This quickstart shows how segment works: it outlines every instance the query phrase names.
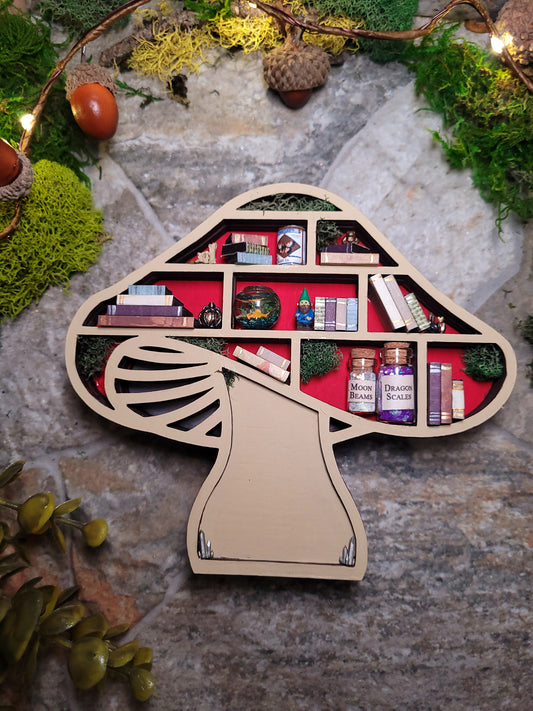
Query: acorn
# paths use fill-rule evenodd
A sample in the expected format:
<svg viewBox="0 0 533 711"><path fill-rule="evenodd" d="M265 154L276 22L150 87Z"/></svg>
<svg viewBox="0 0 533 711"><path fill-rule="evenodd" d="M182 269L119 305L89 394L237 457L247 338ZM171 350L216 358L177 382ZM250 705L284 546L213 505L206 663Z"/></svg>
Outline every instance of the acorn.
<svg viewBox="0 0 533 711"><path fill-rule="evenodd" d="M2 187L7 185L14 181L19 174L21 169L21 162L16 150L10 146L8 142L3 139L0 139L0 186Z"/></svg>
<svg viewBox="0 0 533 711"><path fill-rule="evenodd" d="M115 134L118 124L118 108L115 97L116 91L116 85L108 71L102 66L85 63L81 63L68 74L66 82L66 96L71 105L71 109L75 120L85 134L97 140L108 140Z"/></svg>
<svg viewBox="0 0 533 711"><path fill-rule="evenodd" d="M310 45L301 40L289 34L283 45L274 49L263 58L263 71L265 80L269 87L278 92L284 103L289 107L295 109L302 107L308 100L313 90L325 84L329 75L330 65L328 54L318 46Z"/></svg>

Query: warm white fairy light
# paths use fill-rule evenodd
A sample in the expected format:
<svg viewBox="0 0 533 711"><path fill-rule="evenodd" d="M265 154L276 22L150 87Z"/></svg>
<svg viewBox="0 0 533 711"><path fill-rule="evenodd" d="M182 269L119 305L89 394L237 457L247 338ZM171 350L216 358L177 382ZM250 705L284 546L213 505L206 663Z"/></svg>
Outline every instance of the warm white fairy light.
<svg viewBox="0 0 533 711"><path fill-rule="evenodd" d="M35 119L34 115L30 113L31 114L27 114L23 115L20 119L20 122L24 130L27 131L31 129L34 123Z"/></svg>
<svg viewBox="0 0 533 711"><path fill-rule="evenodd" d="M494 52L498 54L502 53L504 47L509 47L513 45L513 37L508 31L504 31L501 36L491 35L491 46Z"/></svg>
<svg viewBox="0 0 533 711"><path fill-rule="evenodd" d="M492 34L490 39L492 50L497 54L501 54L503 50L504 44L500 37L493 35Z"/></svg>

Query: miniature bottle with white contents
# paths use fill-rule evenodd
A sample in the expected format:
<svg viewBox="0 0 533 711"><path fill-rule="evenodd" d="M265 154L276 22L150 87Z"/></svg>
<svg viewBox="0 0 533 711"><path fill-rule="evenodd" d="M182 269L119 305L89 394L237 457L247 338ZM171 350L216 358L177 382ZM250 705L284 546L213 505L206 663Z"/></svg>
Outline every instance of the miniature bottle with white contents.
<svg viewBox="0 0 533 711"><path fill-rule="evenodd" d="M357 414L370 414L375 413L376 405L376 375L374 371L375 363L375 353L373 349L359 348L353 348L351 351L351 371L349 375L347 398L347 408L349 412Z"/></svg>
<svg viewBox="0 0 533 711"><path fill-rule="evenodd" d="M414 370L412 364L412 350L409 343L401 342L386 342L380 355L382 362L378 373L377 390L377 410L380 421L405 424L414 423L415 419L415 399Z"/></svg>

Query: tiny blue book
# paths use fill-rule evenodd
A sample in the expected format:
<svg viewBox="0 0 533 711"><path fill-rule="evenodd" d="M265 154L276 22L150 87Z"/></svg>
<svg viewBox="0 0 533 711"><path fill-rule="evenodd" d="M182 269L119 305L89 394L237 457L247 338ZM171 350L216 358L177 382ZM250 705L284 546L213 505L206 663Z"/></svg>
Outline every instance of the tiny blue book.
<svg viewBox="0 0 533 711"><path fill-rule="evenodd" d="M170 293L168 289L165 285L158 285L138 284L128 286L128 294L137 295L164 295Z"/></svg>

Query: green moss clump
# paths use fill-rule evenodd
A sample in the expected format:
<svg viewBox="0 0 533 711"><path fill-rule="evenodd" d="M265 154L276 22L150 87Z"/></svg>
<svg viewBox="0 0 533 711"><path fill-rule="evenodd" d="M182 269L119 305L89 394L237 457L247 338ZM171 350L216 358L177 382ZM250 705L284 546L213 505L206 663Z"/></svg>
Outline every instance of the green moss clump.
<svg viewBox="0 0 533 711"><path fill-rule="evenodd" d="M504 375L505 371L505 366L501 350L496 345L479 345L466 348L463 352L463 363L465 364L464 373L476 381L485 381L497 379Z"/></svg>
<svg viewBox="0 0 533 711"><path fill-rule="evenodd" d="M44 22L25 14L8 12L8 4L0 3L0 135L14 147L18 144L22 131L20 119L23 115L31 112L38 100L41 89L46 83L57 63L56 46L51 42L50 29ZM64 77L60 76L50 91L41 119L33 137L31 148L31 158L33 163L43 158L60 163L72 169L80 180L89 183L82 169L85 165L96 163L96 156L86 137L73 119L71 109L64 92Z"/></svg>
<svg viewBox="0 0 533 711"><path fill-rule="evenodd" d="M533 345L533 314L529 314L523 321L519 321L517 325L524 339L528 342ZM526 364L527 371L527 376L530 382L530 386L533 387L533 359Z"/></svg>
<svg viewBox="0 0 533 711"><path fill-rule="evenodd" d="M103 213L93 207L90 189L79 181L70 169L43 159L34 165L35 178L29 196L25 199L18 228L11 237L0 242L0 319L15 316L39 297L51 285L68 285L72 273L85 271L97 258L101 249L103 230ZM15 207L12 202L0 202L0 229L5 228L11 221Z"/></svg>
<svg viewBox="0 0 533 711"><path fill-rule="evenodd" d="M321 199L299 194L280 193L266 197L257 199L245 204L239 209L246 210L275 211L336 211L339 209L326 198Z"/></svg>
<svg viewBox="0 0 533 711"><path fill-rule="evenodd" d="M100 375L103 371L105 363L111 352L118 342L115 338L103 336L79 336L77 340L76 361L76 366L81 379L88 382L92 377Z"/></svg>
<svg viewBox="0 0 533 711"><path fill-rule="evenodd" d="M301 352L300 373L302 382L307 384L312 376L321 376L339 368L342 357L342 353L338 348L336 343L329 341L302 341L301 348Z"/></svg>
<svg viewBox="0 0 533 711"><path fill-rule="evenodd" d="M327 220L319 220L317 223L316 233L317 251L320 251L326 247L335 243L341 232L336 222Z"/></svg>
<svg viewBox="0 0 533 711"><path fill-rule="evenodd" d="M486 201L493 202L498 206L497 226L501 230L501 221L512 211L525 221L533 217L533 94L499 60L476 45L465 41L455 41L453 36L456 26L450 26L441 33L433 33L424 38L418 46L410 45L402 56L402 60L416 75L416 91L424 95L431 109L444 117L445 135L434 132L434 138L439 141L452 168L471 168L473 181Z"/></svg>
<svg viewBox="0 0 533 711"><path fill-rule="evenodd" d="M104 18L111 12L123 4L123 0L42 0L36 6L46 20L56 22L73 35L81 36Z"/></svg>
<svg viewBox="0 0 533 711"><path fill-rule="evenodd" d="M364 29L382 31L401 31L411 29L414 18L418 10L418 0L314 0L312 4L322 13L330 15L345 15L351 18L364 20ZM359 43L361 50L368 54L375 62L383 63L397 59L404 47L404 43L400 41L369 39L360 39Z"/></svg>

